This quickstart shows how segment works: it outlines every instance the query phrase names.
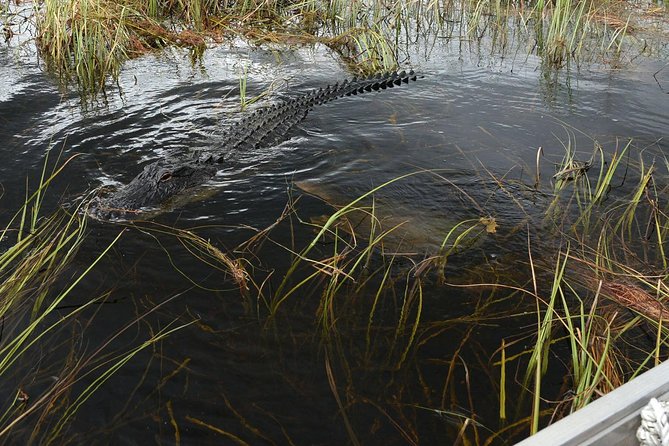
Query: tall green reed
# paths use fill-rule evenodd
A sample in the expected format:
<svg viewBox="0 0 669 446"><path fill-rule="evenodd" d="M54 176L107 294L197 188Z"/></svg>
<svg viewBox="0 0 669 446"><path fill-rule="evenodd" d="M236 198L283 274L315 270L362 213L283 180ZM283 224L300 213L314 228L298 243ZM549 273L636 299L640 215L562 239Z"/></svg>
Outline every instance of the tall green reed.
<svg viewBox="0 0 669 446"><path fill-rule="evenodd" d="M477 41L491 39L494 49L503 55L516 39L521 47L525 40L537 41L537 53L550 66L561 66L580 58L583 51L596 47L600 53L620 52L630 18L616 26L599 26L597 17L610 15L606 5L590 0L570 0L538 1L528 10L524 4L506 0L471 0L440 2L433 0L416 0L390 3L379 0L365 0L360 2L307 0L295 3L275 0L222 2L210 0L172 0L167 2L127 0L122 1L104 0L61 1L47 0L34 10L38 35L37 43L49 67L64 81L74 80L84 92L104 94L104 87L108 80L117 78L123 62L152 48L167 45L194 45L200 52L207 35L217 39L222 35L239 35L255 42L326 44L355 72L369 73L396 69L405 46L422 39L433 42L438 36Z"/></svg>

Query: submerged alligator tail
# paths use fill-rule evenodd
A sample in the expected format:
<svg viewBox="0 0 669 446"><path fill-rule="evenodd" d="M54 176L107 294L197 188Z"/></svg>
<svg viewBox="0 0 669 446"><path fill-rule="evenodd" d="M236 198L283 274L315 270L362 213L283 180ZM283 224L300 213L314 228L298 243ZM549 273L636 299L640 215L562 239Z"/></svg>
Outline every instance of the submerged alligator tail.
<svg viewBox="0 0 669 446"><path fill-rule="evenodd" d="M154 210L167 201L189 189L202 185L212 178L218 170L218 165L234 157L236 153L273 145L279 142L291 128L304 119L308 113L314 106L326 103L338 98L390 88L416 80L416 74L411 70L377 75L364 78L348 80L315 90L293 99L256 111L241 119L223 133L224 143L221 147L203 154L174 157L154 162L144 167L143 171L129 183L106 196L97 196L90 202L87 213L98 220L127 220L140 217L144 211Z"/></svg>

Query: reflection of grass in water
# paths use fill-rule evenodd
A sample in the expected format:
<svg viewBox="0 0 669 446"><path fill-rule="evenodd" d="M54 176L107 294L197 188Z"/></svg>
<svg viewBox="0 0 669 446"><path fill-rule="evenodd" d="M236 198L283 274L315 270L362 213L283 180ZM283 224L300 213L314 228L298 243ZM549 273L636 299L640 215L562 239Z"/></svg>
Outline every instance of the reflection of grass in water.
<svg viewBox="0 0 669 446"><path fill-rule="evenodd" d="M207 36L216 40L227 35L240 35L252 41L262 43L309 44L320 42L332 48L353 71L365 74L396 70L404 44L422 38L432 41L437 35L479 41L489 37L497 52L503 54L510 48L509 39L517 39L537 42L536 51L548 66L562 66L572 59L578 60L585 47L598 47L597 54L618 53L628 27L628 20L614 20L610 17L622 9L609 1L542 0L528 6L514 1L484 0L439 3L435 1L416 0L390 3L377 0L320 2L313 0L295 3L276 0L253 1L213 2L199 0L158 2L95 0L73 1L48 0L36 7L37 43L50 68L64 80L75 79L84 92L101 93L109 75L116 79L123 61L152 49L172 45L192 47L196 56L202 53Z"/></svg>
<svg viewBox="0 0 669 446"><path fill-rule="evenodd" d="M69 297L77 286L107 253L120 237L121 233L81 272L66 280L65 274L85 237L86 225L77 208L71 215L61 211L45 218L41 216L42 201L49 185L62 168L47 174L46 161L38 190L25 198L25 203L0 234L2 240L13 239L10 246L0 255L0 317L2 321L2 336L0 340L0 372L6 391L14 394L12 398L6 398L0 409L0 438L14 438L42 444L62 443L69 436L66 429L82 406L104 383L139 352L151 346L181 327L167 326L152 334L149 338L126 351L114 351L108 347L113 340L138 323L145 315L140 316L115 334L93 352L84 352L86 342L73 338L69 342L61 339L84 334L78 318L105 301L106 294L91 298L71 309L67 307ZM91 318L84 326L95 324Z"/></svg>

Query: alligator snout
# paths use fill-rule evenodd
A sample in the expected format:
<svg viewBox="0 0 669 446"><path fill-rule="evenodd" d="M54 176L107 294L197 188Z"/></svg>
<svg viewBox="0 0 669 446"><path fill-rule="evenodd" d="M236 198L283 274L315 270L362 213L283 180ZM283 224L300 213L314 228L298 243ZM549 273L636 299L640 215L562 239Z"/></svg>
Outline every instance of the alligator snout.
<svg viewBox="0 0 669 446"><path fill-rule="evenodd" d="M120 222L133 219L140 212L137 210L130 210L117 208L109 205L103 197L99 196L95 196L90 200L88 204L84 209L86 215L98 221L111 222Z"/></svg>

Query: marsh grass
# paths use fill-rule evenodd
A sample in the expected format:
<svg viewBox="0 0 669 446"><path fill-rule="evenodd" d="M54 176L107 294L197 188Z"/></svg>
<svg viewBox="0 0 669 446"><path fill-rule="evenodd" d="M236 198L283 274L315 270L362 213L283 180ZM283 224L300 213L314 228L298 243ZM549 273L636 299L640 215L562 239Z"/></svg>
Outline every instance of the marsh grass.
<svg viewBox="0 0 669 446"><path fill-rule="evenodd" d="M63 82L74 80L81 87L81 91L94 93L103 92L108 78L117 78L122 64L129 57L130 47L130 31L126 24L129 10L119 4L103 0L86 0L80 1L69 0L65 1L45 1L39 8L36 14L36 26L39 31L37 42L48 68L59 75Z"/></svg>
<svg viewBox="0 0 669 446"><path fill-rule="evenodd" d="M549 66L560 67L589 53L606 57L619 53L629 26L629 17L613 20L623 10L610 0L554 0L525 3L511 0L467 0L442 2L423 0L390 3L378 0L321 2L316 0L289 2L274 0L221 2L205 0L170 1L102 0L63 1L47 0L36 5L34 19L37 30L37 44L49 68L64 82L76 81L83 93L102 94L107 81L116 80L124 61L153 49L173 45L191 47L196 55L203 51L207 41L218 41L229 36L240 36L254 43L297 44L323 43L332 49L353 72L364 74L395 70L403 57L406 46L425 39L432 46L437 36L472 41L490 40L494 51L502 55L516 43L537 42L533 49Z"/></svg>
<svg viewBox="0 0 669 446"><path fill-rule="evenodd" d="M604 395L665 358L669 346L666 319L669 312L667 277L666 239L669 226L669 203L666 198L669 162L661 154L653 157L627 140L602 144L595 140L587 151L577 151L577 140L571 133L560 145L565 154L555 164L555 175L534 187L545 194L544 211L533 218L519 201L510 200L526 218L526 229L508 235L509 228L488 213L484 202L472 205L482 216L457 222L440 237L442 248L420 259L386 249L390 238L400 238L406 223L388 225L375 200L385 187L415 175L441 176L438 172L415 172L380 185L347 204L336 206L332 214L317 221L295 220L317 233L303 248L283 247L294 260L276 286L258 287L258 302L265 305L266 320L279 331L287 322L278 315L315 301L314 322L326 358L329 383L351 442L360 441L361 432L370 427L355 422L358 408L372 406L408 443L420 442L419 412L430 411L448 420L450 437L474 444L491 444L501 439L520 439ZM472 252L473 241L480 237L496 238L501 243L508 236L526 237L526 258L511 258L481 265L468 276L458 264ZM498 393L498 423L479 423L479 412L490 413L477 399L476 387L487 381ZM433 315L436 294L449 298L449 290L461 290L470 300L466 308L440 318ZM518 327L518 331L507 330L496 352L479 344L476 333L488 326ZM383 382L374 403L370 402L368 387L376 370L391 371L393 379ZM419 360L422 350L434 348L446 337L453 348L445 357ZM512 197L515 192L509 179L492 178L502 192ZM428 378L437 366L444 368L438 384ZM565 377L556 393L555 375ZM414 388L424 389L428 396L418 397ZM291 205L288 212L297 216L297 208ZM509 273L499 270L508 263ZM402 401L394 397L412 394Z"/></svg>
<svg viewBox="0 0 669 446"><path fill-rule="evenodd" d="M0 316L2 323L0 342L0 375L4 394L9 396L0 406L0 439L43 444L61 444L67 436L69 425L90 397L121 368L141 351L153 346L165 337L182 327L170 324L125 351L109 348L113 340L134 326L154 308L114 333L104 344L88 352L86 343L77 338L85 335L85 327L94 324L95 315L108 295L103 293L75 305L70 300L76 288L116 243L123 231L87 265L78 270L73 269L73 261L86 236L86 222L76 205L70 213L60 210L47 217L43 216L43 202L49 186L70 160L49 171L47 156L39 183L34 192L27 192L25 202L1 232L0 237L8 246L0 255Z"/></svg>
<svg viewBox="0 0 669 446"><path fill-rule="evenodd" d="M132 226L154 238L164 251L175 271L191 282L193 286L210 291L216 291L196 282L177 265L170 252L165 248L158 236L167 236L175 238L183 247L187 251L189 260L196 259L208 267L222 274L233 282L243 295L248 296L249 290L256 285L250 282L252 279L245 267L246 261L242 259L237 259L224 252L213 243L201 237L193 230L182 229L166 226L158 223L146 221Z"/></svg>
<svg viewBox="0 0 669 446"><path fill-rule="evenodd" d="M477 317L463 317L459 320L438 322L426 313L426 294L432 294L436 270L444 270L444 259L467 250L475 233L489 234L494 222L488 218L467 220L447 231L442 237L441 250L431 257L406 265L407 257L397 253L400 247L388 240L402 238L403 223L388 222L379 217L375 196L386 188L416 175L435 176L433 172L417 171L381 184L346 205L338 206L333 214L320 221L300 219L294 204L288 207L298 224L317 232L304 248L283 247L293 260L287 271L276 278L278 286L258 287L258 302L265 305L264 312L267 322L278 334L289 330L285 317L303 306L313 307L318 343L322 345L329 384L351 443L361 442L360 435L368 427L360 426L356 412L371 405L389 426L411 444L419 443L420 435L408 412L433 411L441 417L452 418L460 436L466 440L470 432L477 437L483 427L465 411L445 402L435 405L426 403L407 409L402 401L393 400L397 386L414 386L401 378L416 366L416 350L454 327L475 322ZM361 367L365 370L384 370L396 377L382 386L389 391L381 400L370 400L357 371ZM453 358L444 388L444 400L461 376L457 358ZM475 311L482 319L487 305L500 305L496 296L493 303L481 303ZM465 350L466 338L459 347ZM467 384L467 393L475 385ZM262 237L271 238L267 232Z"/></svg>
<svg viewBox="0 0 669 446"><path fill-rule="evenodd" d="M576 161L571 144L565 144L565 155L555 177L555 197L546 218L554 219L559 249L553 269L552 288L544 298L536 287L533 291L537 297L537 338L526 367L525 384L533 383L531 434L538 429L546 401L542 396L541 386L553 345L566 345L571 353L569 396L565 401L568 413L584 406L598 396L611 391L642 371L658 357L660 346L666 347L667 331L663 322L669 311L667 301L664 229L668 223L667 202L657 182L666 183L667 171L660 176L654 160L649 168L642 151L636 161L631 157L632 141L616 143L609 156L596 141L593 156L585 163ZM657 334L654 342L630 348L640 330ZM629 181L634 185L625 189L627 196L613 193ZM560 403L556 411L564 416L565 405ZM560 216L555 213L555 205L562 202ZM597 168L591 168L598 154Z"/></svg>

